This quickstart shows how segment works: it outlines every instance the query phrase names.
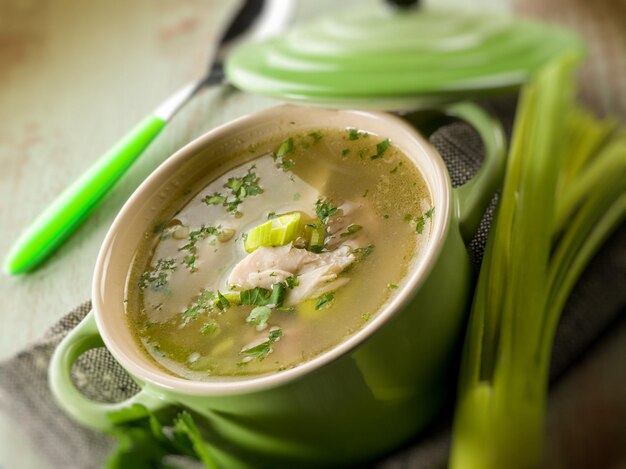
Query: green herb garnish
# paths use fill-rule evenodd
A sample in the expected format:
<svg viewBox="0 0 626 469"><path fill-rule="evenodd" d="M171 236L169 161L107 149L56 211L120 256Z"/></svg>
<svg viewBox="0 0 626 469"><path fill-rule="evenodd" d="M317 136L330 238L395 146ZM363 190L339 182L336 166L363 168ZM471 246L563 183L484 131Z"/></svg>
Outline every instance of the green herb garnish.
<svg viewBox="0 0 626 469"><path fill-rule="evenodd" d="M346 148L342 150L341 155L343 157L347 156L350 151L350 149L348 148Z"/></svg>
<svg viewBox="0 0 626 469"><path fill-rule="evenodd" d="M357 258L358 260L362 260L372 254L375 249L375 245L374 244L370 244L366 246L361 248L354 249L353 252Z"/></svg>
<svg viewBox="0 0 626 469"><path fill-rule="evenodd" d="M361 225L355 224L351 224L347 227L346 232L340 233L340 237L346 237L351 235L359 231L363 228Z"/></svg>
<svg viewBox="0 0 626 469"><path fill-rule="evenodd" d="M319 131L315 131L308 134L309 136L313 138L315 144L316 141L317 142L322 139L323 135Z"/></svg>
<svg viewBox="0 0 626 469"><path fill-rule="evenodd" d="M214 227L210 226L206 227L203 224L200 228L189 233L188 242L177 250L182 251L186 251L189 253L183 260L183 264L185 265L193 272L197 271L195 264L197 257L196 255L197 251L197 242L211 236L218 237L222 232L221 227ZM214 237L212 241L216 241Z"/></svg>
<svg viewBox="0 0 626 469"><path fill-rule="evenodd" d="M252 347L242 349L240 353L246 355L250 359L254 359L263 360L272 350L271 346L281 338L283 334L281 328L277 328L270 331L267 339L259 344Z"/></svg>
<svg viewBox="0 0 626 469"><path fill-rule="evenodd" d="M271 305L275 307L280 307L283 303L285 295L285 286L281 283L272 284L272 290L270 290L260 287L242 291L240 294L240 301L242 305L266 306Z"/></svg>
<svg viewBox="0 0 626 469"><path fill-rule="evenodd" d="M253 164L244 176L240 177L230 177L224 185L230 191L221 193L217 192L212 195L205 196L202 201L208 205L222 205L231 213L236 216L240 215L239 207L245 197L256 196L264 191L259 184L258 186L259 179L254 171L255 167Z"/></svg>
<svg viewBox="0 0 626 469"><path fill-rule="evenodd" d="M154 290L163 290L166 286L172 273L176 270L176 259L159 259L154 267L150 270L143 273L139 279L138 286L143 290L149 286Z"/></svg>
<svg viewBox="0 0 626 469"><path fill-rule="evenodd" d="M360 136L363 135L363 132L359 131L358 129L352 128L348 128L348 140L353 141L359 139Z"/></svg>
<svg viewBox="0 0 626 469"><path fill-rule="evenodd" d="M288 289L292 289L299 285L300 283L299 279L295 276L290 276L285 279L285 284Z"/></svg>
<svg viewBox="0 0 626 469"><path fill-rule="evenodd" d="M323 224L326 224L329 218L333 216L337 211L338 209L328 202L321 199L318 199L315 204L315 211L317 216Z"/></svg>
<svg viewBox="0 0 626 469"><path fill-rule="evenodd" d="M329 292L320 297L316 302L315 307L316 311L324 307L328 307L332 301L333 301L335 296L334 292Z"/></svg>
<svg viewBox="0 0 626 469"><path fill-rule="evenodd" d="M376 154L370 157L372 160L375 159L381 158L389 147L390 145L390 139L386 139L376 145Z"/></svg>
<svg viewBox="0 0 626 469"><path fill-rule="evenodd" d="M265 306L258 306L253 308L246 320L247 323L255 324L259 327L265 327L271 315L272 311L269 307Z"/></svg>
<svg viewBox="0 0 626 469"><path fill-rule="evenodd" d="M276 167L285 171L295 165L295 160L286 158L286 155L295 153L295 147L293 139L290 137L281 144L276 152L271 156L276 162Z"/></svg>
<svg viewBox="0 0 626 469"><path fill-rule="evenodd" d="M295 146L292 138L290 137L281 144L275 154L276 159L277 158L281 158L285 156L287 154L291 154L295 152Z"/></svg>
<svg viewBox="0 0 626 469"><path fill-rule="evenodd" d="M215 333L219 329L219 325L215 321L211 321L211 322L204 323L201 328L200 331L202 334L207 335Z"/></svg>
<svg viewBox="0 0 626 469"><path fill-rule="evenodd" d="M215 301L216 297L213 292L209 290L203 289L198 297L192 305L186 309L183 313L183 317L186 319L197 319L200 314L209 314L214 311L215 305Z"/></svg>

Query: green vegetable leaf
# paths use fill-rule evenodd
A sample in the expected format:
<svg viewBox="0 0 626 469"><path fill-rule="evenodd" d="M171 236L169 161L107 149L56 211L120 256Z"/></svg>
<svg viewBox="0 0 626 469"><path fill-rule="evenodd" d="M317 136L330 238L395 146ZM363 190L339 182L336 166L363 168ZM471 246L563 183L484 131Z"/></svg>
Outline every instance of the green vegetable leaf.
<svg viewBox="0 0 626 469"><path fill-rule="evenodd" d="M205 204L210 205L221 205L225 203L227 198L219 193L215 193L212 195L205 196L203 200Z"/></svg>
<svg viewBox="0 0 626 469"><path fill-rule="evenodd" d="M315 307L316 311L324 307L328 307L332 301L333 301L335 296L334 292L329 292L320 297L316 302Z"/></svg>
<svg viewBox="0 0 626 469"><path fill-rule="evenodd" d="M263 306L269 303L269 298L271 294L270 290L261 287L257 287L252 289L246 290L240 292L240 299L242 305L252 305Z"/></svg>
<svg viewBox="0 0 626 469"><path fill-rule="evenodd" d="M272 286L272 291L269 300L268 304L275 307L279 307L283 304L285 296L285 287L282 283L277 283Z"/></svg>
<svg viewBox="0 0 626 469"><path fill-rule="evenodd" d="M229 300L218 290L217 293L217 297L214 301L215 306L221 310L223 311L231 305Z"/></svg>
<svg viewBox="0 0 626 469"><path fill-rule="evenodd" d="M314 139L314 143L317 142L322 139L323 136L321 132L317 131L307 134Z"/></svg>
<svg viewBox="0 0 626 469"><path fill-rule="evenodd" d="M362 226L357 224L351 224L347 227L346 232L340 234L340 237L346 237L351 235L361 230L362 230Z"/></svg>
<svg viewBox="0 0 626 469"><path fill-rule="evenodd" d="M110 433L118 440L117 446L109 456L106 462L106 468L111 469L147 468L162 469L171 468L167 460L169 456L183 457L199 461L208 469L218 469L209 445L203 438L191 415L185 411L181 412L168 423L164 424L155 415L142 405L136 404L129 409L112 412L107 416L116 424Z"/></svg>
<svg viewBox="0 0 626 469"><path fill-rule="evenodd" d="M390 146L390 139L386 139L376 145L376 154L370 157L372 160L375 159L381 158Z"/></svg>
<svg viewBox="0 0 626 469"><path fill-rule="evenodd" d="M359 139L360 136L364 134L364 133L357 129L353 128L348 128L348 140L352 141L355 140Z"/></svg>
<svg viewBox="0 0 626 469"><path fill-rule="evenodd" d="M297 276L291 276L285 279L285 284L288 289L292 289L300 284L300 282Z"/></svg>
<svg viewBox="0 0 626 469"><path fill-rule="evenodd" d="M271 286L273 287L271 291L267 289L260 287L242 291L240 294L240 300L242 305L248 305L263 306L272 305L276 307L282 306L285 294L285 286L279 282Z"/></svg>
<svg viewBox="0 0 626 469"><path fill-rule="evenodd" d="M318 199L315 204L315 210L318 217L323 224L327 223L328 219L336 213L338 209L328 202L322 199Z"/></svg>
<svg viewBox="0 0 626 469"><path fill-rule="evenodd" d="M292 138L290 137L282 143L277 150L275 155L279 158L285 156L286 154L290 154L294 153L295 149L295 146Z"/></svg>
<svg viewBox="0 0 626 469"><path fill-rule="evenodd" d="M200 331L202 334L207 335L212 334L218 331L219 327L219 326L216 321L212 321L210 322L204 323L201 328Z"/></svg>
<svg viewBox="0 0 626 469"><path fill-rule="evenodd" d="M358 260L362 260L366 258L370 255L372 254L375 249L375 245L374 244L370 244L366 246L361 248L354 249L353 252L357 258Z"/></svg>
<svg viewBox="0 0 626 469"><path fill-rule="evenodd" d="M246 320L246 322L262 327L266 325L272 313L272 311L269 307L265 306L257 306L252 310Z"/></svg>
<svg viewBox="0 0 626 469"><path fill-rule="evenodd" d="M272 350L271 346L281 338L283 334L281 328L277 328L271 330L267 339L260 343L254 346L242 349L240 353L247 356L250 359L254 359L263 360Z"/></svg>
<svg viewBox="0 0 626 469"><path fill-rule="evenodd" d="M186 443L190 448L189 453L195 455L202 463L206 469L217 469L218 467L210 453L209 450L191 416L187 411L183 411L174 419L174 424L173 439L180 445Z"/></svg>

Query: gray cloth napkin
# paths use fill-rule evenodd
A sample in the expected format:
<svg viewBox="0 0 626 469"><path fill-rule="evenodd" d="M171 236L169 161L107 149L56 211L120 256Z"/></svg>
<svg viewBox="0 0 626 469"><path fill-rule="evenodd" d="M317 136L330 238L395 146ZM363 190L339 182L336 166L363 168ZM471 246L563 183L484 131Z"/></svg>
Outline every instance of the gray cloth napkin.
<svg viewBox="0 0 626 469"><path fill-rule="evenodd" d="M110 437L81 427L68 418L56 405L48 389L47 368L53 350L67 333L74 328L90 310L91 302L86 302L67 314L38 341L26 350L0 365L0 403L27 432L53 467L78 468L92 468L101 466L114 443ZM575 363L597 338L619 320L626 307L626 230L623 225L614 235L592 262L569 301L557 333L552 368L552 378L556 379ZM80 358L73 369L74 382L89 398L109 402L120 401L138 390L136 385L105 349L90 350ZM449 426L452 404L450 408L428 429L402 448L378 461L372 462L368 466L388 469L445 467L449 442ZM431 137L431 141L445 159L455 187L469 180L479 167L482 159L482 144L477 134L465 123L452 123L436 131ZM469 247L475 266L479 266L494 206L493 201ZM490 103L491 110L499 117L509 131L513 115L510 103Z"/></svg>

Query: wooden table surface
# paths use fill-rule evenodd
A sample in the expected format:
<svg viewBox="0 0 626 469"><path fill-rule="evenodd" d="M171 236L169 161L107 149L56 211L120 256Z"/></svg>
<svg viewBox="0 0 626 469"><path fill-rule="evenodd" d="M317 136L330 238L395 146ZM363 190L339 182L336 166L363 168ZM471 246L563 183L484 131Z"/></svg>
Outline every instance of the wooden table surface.
<svg viewBox="0 0 626 469"><path fill-rule="evenodd" d="M11 244L40 211L115 141L178 87L202 74L220 27L231 13L236 2L189 0L109 0L105 1L57 0L1 0L0 5L0 227L0 256L4 256ZM0 360L7 358L41 335L47 328L75 306L89 298L93 266L101 242L116 213L134 189L158 164L179 147L208 130L235 117L276 104L273 100L241 93L225 94L221 88L205 91L179 114L87 222L66 244L37 271L22 277L0 276L0 296L2 303L0 334ZM0 412L0 468L44 468L49 466L16 423ZM298 3L297 17L302 18L332 8L333 0ZM506 9L510 2L483 0L480 5ZM463 5L464 0L446 2Z"/></svg>

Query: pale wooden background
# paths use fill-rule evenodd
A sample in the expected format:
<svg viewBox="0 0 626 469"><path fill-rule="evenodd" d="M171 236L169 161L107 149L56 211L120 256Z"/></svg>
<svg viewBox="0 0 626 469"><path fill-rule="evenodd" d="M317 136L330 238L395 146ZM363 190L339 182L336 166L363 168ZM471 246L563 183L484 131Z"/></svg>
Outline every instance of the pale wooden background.
<svg viewBox="0 0 626 469"><path fill-rule="evenodd" d="M205 68L211 45L236 2L189 0L0 0L0 251L0 256L4 255L21 230L65 187L127 130L179 86L200 75ZM218 89L206 91L188 106L165 131L89 220L53 257L33 274L15 278L0 274L0 360L9 357L35 339L64 314L89 297L92 270L100 244L117 211L140 181L175 149L209 129L232 118L275 104L273 100L244 94L225 95ZM43 468L48 467L16 423L0 413L0 468ZM337 3L332 0L310 1L301 0L298 5L298 19L333 9ZM510 1L486 0L450 0L445 3L483 8L509 9ZM555 411L557 419L567 418L571 413L566 402Z"/></svg>

